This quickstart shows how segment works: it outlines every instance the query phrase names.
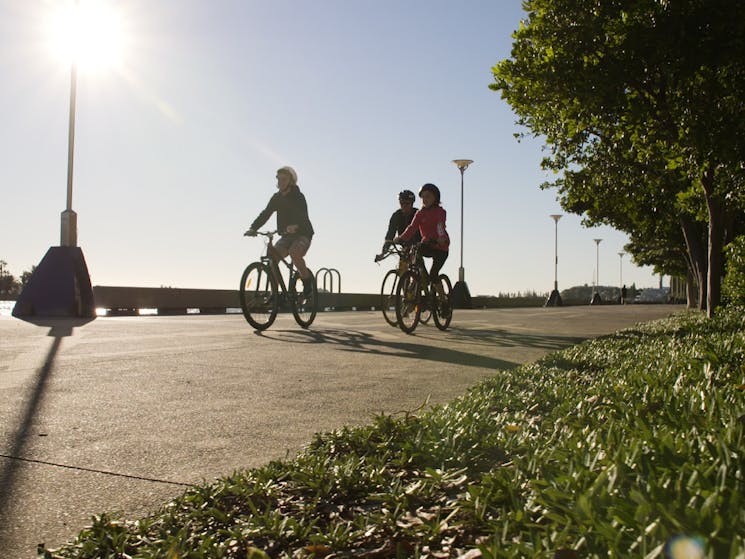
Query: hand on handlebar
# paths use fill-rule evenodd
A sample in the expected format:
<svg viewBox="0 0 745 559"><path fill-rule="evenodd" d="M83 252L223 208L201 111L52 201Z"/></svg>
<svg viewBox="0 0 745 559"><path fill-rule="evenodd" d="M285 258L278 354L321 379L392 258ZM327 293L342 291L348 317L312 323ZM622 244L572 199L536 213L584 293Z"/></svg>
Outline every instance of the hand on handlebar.
<svg viewBox="0 0 745 559"><path fill-rule="evenodd" d="M257 236L257 231L253 229L248 229L244 234L244 236L253 237Z"/></svg>
<svg viewBox="0 0 745 559"><path fill-rule="evenodd" d="M384 259L385 258L384 254L377 254L376 256L375 254L374 262L376 262L376 263Z"/></svg>

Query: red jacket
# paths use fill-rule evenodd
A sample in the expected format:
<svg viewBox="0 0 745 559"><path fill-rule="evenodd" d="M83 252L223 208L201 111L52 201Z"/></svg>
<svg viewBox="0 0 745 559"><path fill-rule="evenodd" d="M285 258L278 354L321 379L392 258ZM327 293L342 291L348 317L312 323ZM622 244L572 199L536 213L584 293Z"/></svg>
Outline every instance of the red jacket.
<svg viewBox="0 0 745 559"><path fill-rule="evenodd" d="M431 247L439 250L448 251L450 240L446 230L446 211L440 206L432 206L429 208L422 208L418 210L408 227L403 232L400 236L403 240L410 240L418 229L424 243L433 241L437 242ZM443 244L437 243L439 238L444 240Z"/></svg>

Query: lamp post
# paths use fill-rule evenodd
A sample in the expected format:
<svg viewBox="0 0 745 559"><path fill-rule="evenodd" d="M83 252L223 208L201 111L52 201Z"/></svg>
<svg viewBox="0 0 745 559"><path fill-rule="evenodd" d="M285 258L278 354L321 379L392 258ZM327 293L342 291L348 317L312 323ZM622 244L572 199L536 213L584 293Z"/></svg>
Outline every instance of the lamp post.
<svg viewBox="0 0 745 559"><path fill-rule="evenodd" d="M453 303L455 308L472 308L471 296L467 285L465 279L463 260L464 200L464 172L473 161L468 159L457 159L452 161L457 166L460 171L461 177L461 203L460 236L461 245L460 250L460 265L459 269L458 280L453 288Z"/></svg>
<svg viewBox="0 0 745 559"><path fill-rule="evenodd" d="M563 214L553 214L549 216L555 221L555 241L554 284L554 288L544 306L562 306L563 302L560 294L558 290L558 223Z"/></svg>
<svg viewBox="0 0 745 559"><path fill-rule="evenodd" d="M60 246L69 247L73 247L77 246L77 215L72 208L72 199L73 177L76 103L77 63L73 58L71 66L71 78L68 133L68 155L66 208L61 215L61 237ZM76 8L80 2L76 0Z"/></svg>
<svg viewBox="0 0 745 559"><path fill-rule="evenodd" d="M71 62L71 79L69 113L67 186L66 209L61 213L60 246L50 247L20 294L12 311L12 315L20 318L29 317L70 317L91 318L95 317L95 306L93 292L87 267L82 251L77 245L77 215L72 209L72 194L77 78L77 61L74 57ZM75 19L80 23L79 0L75 1Z"/></svg>
<svg viewBox="0 0 745 559"><path fill-rule="evenodd" d="M602 300L599 293L599 245L602 240L603 239L597 238L593 239L596 244L596 264L595 285L594 285L592 298L590 304L593 305L597 305L602 304Z"/></svg>
<svg viewBox="0 0 745 559"><path fill-rule="evenodd" d="M619 257L619 279L620 299L620 303L624 305L624 299L625 299L623 291L624 291L623 276L622 268L623 262L623 257L625 253L621 251L618 253Z"/></svg>

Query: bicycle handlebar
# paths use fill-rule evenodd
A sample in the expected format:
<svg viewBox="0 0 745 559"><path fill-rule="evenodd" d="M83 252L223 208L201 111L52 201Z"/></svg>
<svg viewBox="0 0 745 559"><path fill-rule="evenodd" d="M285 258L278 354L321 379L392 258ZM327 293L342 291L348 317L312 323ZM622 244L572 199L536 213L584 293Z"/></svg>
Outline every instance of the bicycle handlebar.
<svg viewBox="0 0 745 559"><path fill-rule="evenodd" d="M249 230L244 233L244 236L263 236L267 237L271 239L274 235L278 234L278 230L270 231L253 231L249 229ZM252 232L254 234L248 234Z"/></svg>

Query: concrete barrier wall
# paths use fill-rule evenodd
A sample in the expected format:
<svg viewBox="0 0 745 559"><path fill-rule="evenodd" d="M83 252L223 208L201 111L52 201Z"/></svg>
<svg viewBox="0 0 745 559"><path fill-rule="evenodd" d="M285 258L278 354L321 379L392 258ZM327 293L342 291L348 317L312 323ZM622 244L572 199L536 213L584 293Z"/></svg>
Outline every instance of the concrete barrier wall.
<svg viewBox="0 0 745 559"><path fill-rule="evenodd" d="M95 307L106 309L109 314L136 314L138 309L157 309L159 314L185 314L188 309L199 309L201 313L222 313L231 308L240 308L238 290L219 290L199 289L93 286ZM379 308L380 303L380 294L319 293L319 310L342 310Z"/></svg>
<svg viewBox="0 0 745 559"><path fill-rule="evenodd" d="M138 309L157 309L159 314L186 314L188 309L199 309L201 314L223 314L229 309L240 309L238 290L127 287L93 286L95 307L106 309L109 315L137 314ZM380 294L344 293L319 293L319 310L380 310ZM476 296L471 299L474 308L541 307L546 299L539 297L525 298L505 298Z"/></svg>

